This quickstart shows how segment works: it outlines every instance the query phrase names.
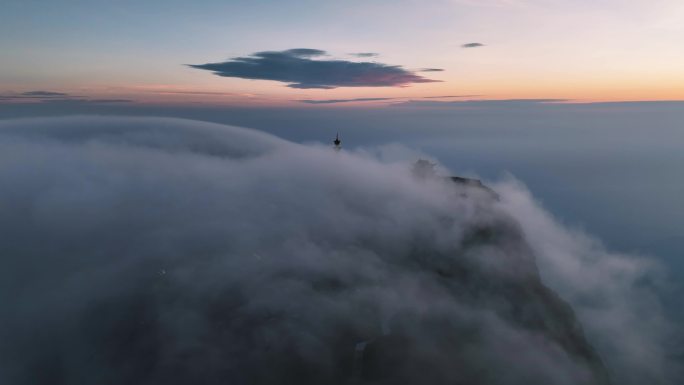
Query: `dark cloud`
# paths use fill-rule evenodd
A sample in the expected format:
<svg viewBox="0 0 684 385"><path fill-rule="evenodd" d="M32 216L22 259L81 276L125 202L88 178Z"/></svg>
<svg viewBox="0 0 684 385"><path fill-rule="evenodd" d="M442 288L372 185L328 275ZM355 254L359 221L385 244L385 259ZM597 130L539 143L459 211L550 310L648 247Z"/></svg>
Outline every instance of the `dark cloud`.
<svg viewBox="0 0 684 385"><path fill-rule="evenodd" d="M421 71L419 72L443 72L444 70L445 69L437 68L424 68L419 70Z"/></svg>
<svg viewBox="0 0 684 385"><path fill-rule="evenodd" d="M79 97L75 96L65 93L46 91L28 91L26 92L17 93L15 92L8 92L0 94L0 100L11 101L32 100L65 99L70 99Z"/></svg>
<svg viewBox="0 0 684 385"><path fill-rule="evenodd" d="M227 96L241 96L245 94L243 94L232 92L206 91L185 90L150 90L149 93L162 94L168 94L191 95L206 95Z"/></svg>
<svg viewBox="0 0 684 385"><path fill-rule="evenodd" d="M361 58L378 57L379 55L379 53L369 52L362 52L358 53L351 53L350 55Z"/></svg>
<svg viewBox="0 0 684 385"><path fill-rule="evenodd" d="M80 104L110 104L133 103L135 100L127 99L97 99L75 98L67 98L65 99L49 99L41 100L42 103L57 103Z"/></svg>
<svg viewBox="0 0 684 385"><path fill-rule="evenodd" d="M464 48L476 48L485 46L485 45L481 43L474 42L472 43L467 43L462 45L461 47Z"/></svg>
<svg viewBox="0 0 684 385"><path fill-rule="evenodd" d="M68 94L59 92L41 91L31 91L27 92L21 93L22 96L26 96L45 97L55 97L59 96L62 97L69 96Z"/></svg>
<svg viewBox="0 0 684 385"><path fill-rule="evenodd" d="M453 98L458 98L475 97L479 97L483 95L446 95L444 96L428 96L421 98L424 99L434 99Z"/></svg>
<svg viewBox="0 0 684 385"><path fill-rule="evenodd" d="M566 99L509 99L487 100L440 101L429 101L417 99L395 104L393 106L414 107L439 107L446 108L471 107L494 108L517 107L525 107L539 105L554 105L569 101Z"/></svg>
<svg viewBox="0 0 684 385"><path fill-rule="evenodd" d="M394 97L369 97L367 98L336 99L317 99L319 100L312 99L296 100L296 101L309 104L330 104L341 103L354 102L377 101L406 100L408 98ZM430 96L422 97L419 99L442 99L455 98L476 97L481 95L446 95L442 96ZM414 100L410 100L406 103L414 102Z"/></svg>
<svg viewBox="0 0 684 385"><path fill-rule="evenodd" d="M83 118L27 119L0 122L0 188L3 264L0 273L0 383L41 385L70 383L155 384L369 384L586 385L605 384L605 368L582 332L583 328L621 385L678 383L666 377L661 338L667 327L650 292L651 270L642 260L608 253L600 244L555 222L515 180L498 184L499 202L479 190L436 179L414 179L405 163L384 164L363 153L333 152L329 146L302 146L257 132L228 126L174 119ZM541 280L539 270L556 289L554 293ZM571 300L574 310L561 297Z"/></svg>
<svg viewBox="0 0 684 385"><path fill-rule="evenodd" d="M135 101L131 99L89 99L85 101L91 103L131 103Z"/></svg>
<svg viewBox="0 0 684 385"><path fill-rule="evenodd" d="M269 51L259 52L247 57L238 57L225 62L190 65L189 67L211 71L218 76L263 80L270 80L288 83L288 87L306 89L331 89L341 87L398 87L416 83L428 83L437 81L422 77L400 66L369 62L355 62L337 59L325 60L312 58L325 55L324 51L312 49L299 48L283 51Z"/></svg>
<svg viewBox="0 0 684 385"><path fill-rule="evenodd" d="M306 99L304 100L297 100L300 102L310 104L330 104L341 103L354 102L377 101L382 101L393 100L397 98L385 98L379 97L377 98L364 98L342 99L337 99L315 100Z"/></svg>
<svg viewBox="0 0 684 385"><path fill-rule="evenodd" d="M313 99L296 100L299 102L310 104L330 104L341 103L354 102L377 101L406 100L406 98L396 97L369 97L367 98L336 99L327 99L311 100ZM458 98L480 96L478 95L452 95L448 96L426 96L419 99L435 99Z"/></svg>
<svg viewBox="0 0 684 385"><path fill-rule="evenodd" d="M19 103L23 102L36 103L48 103L89 104L103 104L126 103L132 103L134 100L117 98L115 99L105 99L91 98L79 95L72 95L67 93L46 91L27 91L29 92L17 93L10 93L0 94L0 102L6 101L4 102Z"/></svg>

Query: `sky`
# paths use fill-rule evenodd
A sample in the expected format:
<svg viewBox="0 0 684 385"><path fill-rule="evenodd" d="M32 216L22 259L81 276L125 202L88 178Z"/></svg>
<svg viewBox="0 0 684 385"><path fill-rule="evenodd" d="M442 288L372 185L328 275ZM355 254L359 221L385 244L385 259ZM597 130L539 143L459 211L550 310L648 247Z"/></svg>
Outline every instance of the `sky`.
<svg viewBox="0 0 684 385"><path fill-rule="evenodd" d="M346 105L379 105L423 98L454 99L557 99L577 101L684 100L684 51L680 49L684 38L684 4L676 0L631 1L611 0L586 1L544 0L324 1L124 1L59 1L5 0L0 18L0 46L5 53L0 66L0 94L6 97L34 91L57 92L101 101L112 100L151 104L194 104L252 106L288 106L319 101L342 101ZM234 77L235 71L218 77L213 71L195 66L229 62L266 52L284 52L297 48L317 49L326 55L304 57L303 62L286 68L289 73L312 70L301 63L316 66L331 61L353 66L360 61L379 68L375 80L390 67L424 79L420 82L342 83L326 88L293 88L291 82L274 75L268 62L253 78ZM358 80L359 73L346 75Z"/></svg>

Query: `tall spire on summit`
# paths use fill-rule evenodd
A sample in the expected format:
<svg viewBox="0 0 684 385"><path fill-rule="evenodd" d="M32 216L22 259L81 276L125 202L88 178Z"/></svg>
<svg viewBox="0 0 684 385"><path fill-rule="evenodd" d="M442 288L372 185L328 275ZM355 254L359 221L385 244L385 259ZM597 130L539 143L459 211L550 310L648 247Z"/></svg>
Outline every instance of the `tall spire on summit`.
<svg viewBox="0 0 684 385"><path fill-rule="evenodd" d="M335 150L338 151L341 149L341 141L339 139L339 133L337 133L336 136L335 140L333 141L334 147Z"/></svg>

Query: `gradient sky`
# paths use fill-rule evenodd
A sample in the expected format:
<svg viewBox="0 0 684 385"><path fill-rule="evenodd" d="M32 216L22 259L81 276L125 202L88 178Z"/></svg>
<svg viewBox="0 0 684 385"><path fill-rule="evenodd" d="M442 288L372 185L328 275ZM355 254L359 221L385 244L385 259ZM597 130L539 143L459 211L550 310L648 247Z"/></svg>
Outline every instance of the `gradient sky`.
<svg viewBox="0 0 684 385"><path fill-rule="evenodd" d="M469 99L549 98L588 101L649 100L684 100L684 3L680 0L375 0L323 1L318 0L140 1L65 0L59 1L4 0L0 17L0 96L40 90L101 99L128 99L145 103L192 103L238 105L273 105L302 104L298 100L393 98L415 99L423 97L467 95ZM352 61L375 61L414 70L440 67L444 72L424 72L419 75L442 82L412 84L406 87L344 87L333 89L294 89L281 82L220 77L184 64L214 63L263 51L280 51L295 48L324 49L331 57ZM378 57L356 58L349 53L376 52ZM462 48L463 44L478 42L484 47ZM396 99L357 102L373 105Z"/></svg>

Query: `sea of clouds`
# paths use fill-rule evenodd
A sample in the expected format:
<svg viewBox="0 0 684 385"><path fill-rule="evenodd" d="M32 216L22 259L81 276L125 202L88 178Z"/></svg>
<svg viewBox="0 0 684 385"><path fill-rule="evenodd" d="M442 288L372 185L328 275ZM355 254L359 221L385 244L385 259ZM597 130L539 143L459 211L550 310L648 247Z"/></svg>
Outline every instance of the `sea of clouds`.
<svg viewBox="0 0 684 385"><path fill-rule="evenodd" d="M543 282L572 305L588 339L603 359L615 384L669 384L677 374L671 346L676 330L661 309L657 295L664 278L661 269L648 259L608 252L595 238L555 221L514 178L490 185L501 197L494 201L485 191L469 190L467 195L441 180L418 180L410 173L411 151L392 161L378 159L372 150L335 152L327 146L294 144L253 130L195 121L159 118L70 117L0 121L0 340L0 384L138 383L142 384L291 383L305 375L314 384L333 377L354 381L353 374L339 372L335 362L350 358L369 341L398 327L416 337L418 351L428 354L439 338L412 324L411 317L452 320L460 329L477 328L482 342L459 357L432 356L434 368L475 367L483 383L500 384L538 383L563 384L589 383L584 369L550 342L497 317L494 303L461 303L428 272L461 258L474 258L451 253L473 226L507 223L524 237L530 251L482 248L477 263L485 264L483 281L507 280L507 274L537 274L526 270L534 254ZM415 261L417 243L424 257ZM406 383L420 383L420 378L406 378Z"/></svg>

